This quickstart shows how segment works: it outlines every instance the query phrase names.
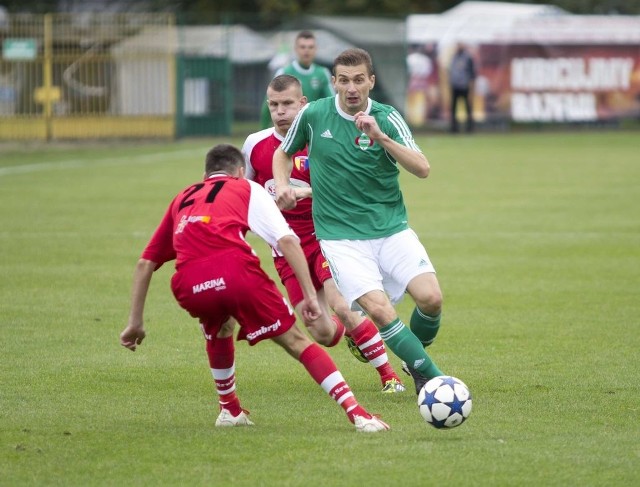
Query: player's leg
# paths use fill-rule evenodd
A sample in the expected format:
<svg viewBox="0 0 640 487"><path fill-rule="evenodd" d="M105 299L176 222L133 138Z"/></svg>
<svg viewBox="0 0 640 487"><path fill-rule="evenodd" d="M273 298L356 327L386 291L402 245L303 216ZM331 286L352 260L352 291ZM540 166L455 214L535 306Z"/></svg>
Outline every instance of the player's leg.
<svg viewBox="0 0 640 487"><path fill-rule="evenodd" d="M357 302L371 318L379 329L380 334L388 348L390 349L413 369L419 372L426 380L439 375L443 375L442 372L427 354L421 342L416 336L400 319L385 292L378 290L373 290L358 298Z"/></svg>
<svg viewBox="0 0 640 487"><path fill-rule="evenodd" d="M326 299L324 290L322 288L317 290L317 295L319 304L322 310L322 315L316 320L305 322L306 327L313 339L320 344L327 347L332 347L336 345L344 335L345 329L342 323L333 319L332 318L331 310ZM302 306L302 299L294 306L298 317L302 316L301 308ZM299 284L295 278L289 282L299 288Z"/></svg>
<svg viewBox="0 0 640 487"><path fill-rule="evenodd" d="M425 248L411 229L407 229L383 240L383 244L379 252L385 287L392 303L397 303L404 298L405 292L409 292L416 304L409 322L410 329L424 348L432 343L439 331L442 303L442 294L435 273L435 269L430 260ZM428 375L411 361L405 361L402 368L414 378L417 393L425 380L432 377L433 371Z"/></svg>
<svg viewBox="0 0 640 487"><path fill-rule="evenodd" d="M407 291L411 296L416 304L410 320L410 327L425 347L430 345L435 339L440 327L442 304L442 293L437 279L435 273L430 272L417 275L410 281L407 287Z"/></svg>
<svg viewBox="0 0 640 487"><path fill-rule="evenodd" d="M331 278L324 281L323 285L329 305L347 330L347 339L352 341L358 351L365 361L369 363L378 371L383 387L383 392L388 393L401 392L405 390L402 382L389 361L385 346L376 326L371 320L360 312L352 311L338 290L334 280Z"/></svg>
<svg viewBox="0 0 640 487"><path fill-rule="evenodd" d="M357 401L349 386L331 358L326 351L317 344L313 343L299 328L294 325L281 335L271 338L281 346L292 356L301 362L311 376L321 387L332 398L343 408L349 419L356 427L358 432L375 432L389 429L388 425L368 413Z"/></svg>
<svg viewBox="0 0 640 487"><path fill-rule="evenodd" d="M344 328L341 323L334 322L331 318L331 312L325 298L321 282L315 276L312 264L310 268L312 279L316 288L320 306L322 307L323 313L317 320L305 323L307 329L314 340L324 346L331 347L337 344L344 334ZM274 261L276 269L286 290L289 300L294 307L298 316L301 317L301 306L303 298L303 293L292 269L283 257L277 257Z"/></svg>
<svg viewBox="0 0 640 487"><path fill-rule="evenodd" d="M426 260L424 267L419 260L411 264L405 263L406 257L403 245L416 245L412 239L418 240L414 233L407 229L410 235L401 235L388 243L389 238L370 240L365 242L351 241L321 241L322 250L330 264L332 272L340 291L352 309L354 300L364 310L378 328L387 348L420 373L426 379L443 374L426 353L421 342L399 318L385 291L387 284L392 287L392 294L402 296L410 279L432 265ZM393 280L393 271L397 268L402 269L402 279L397 282ZM382 274L384 260L387 267L386 276ZM410 273L403 268L408 265ZM414 248L411 253L417 253Z"/></svg>
<svg viewBox="0 0 640 487"><path fill-rule="evenodd" d="M211 322L203 321L201 325L206 341L206 351L218 398L220 412L215 424L217 427L250 426L254 424L248 417L248 412L242 408L236 393L235 360L235 352L233 336L236 321L230 317L223 325L219 327L219 331L215 333L217 326Z"/></svg>

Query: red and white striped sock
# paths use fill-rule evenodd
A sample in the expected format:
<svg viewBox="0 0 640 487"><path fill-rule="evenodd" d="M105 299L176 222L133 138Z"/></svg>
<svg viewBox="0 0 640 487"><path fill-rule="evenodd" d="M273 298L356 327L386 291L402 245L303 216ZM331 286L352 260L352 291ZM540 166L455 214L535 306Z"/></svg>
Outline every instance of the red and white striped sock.
<svg viewBox="0 0 640 487"><path fill-rule="evenodd" d="M345 334L346 330L343 324L340 320L336 315L332 315L331 318L333 322L334 322L336 326L336 330L333 338L330 344L327 345L327 347L332 347L339 343Z"/></svg>
<svg viewBox="0 0 640 487"><path fill-rule="evenodd" d="M233 416L237 416L242 410L239 399L236 394L234 347L233 336L223 338L215 338L206 341L206 347L212 374L219 399L220 409L224 408L230 411Z"/></svg>
<svg viewBox="0 0 640 487"><path fill-rule="evenodd" d="M376 326L370 319L367 318L359 325L349 332L350 336L368 360L371 365L375 367L379 374L383 385L387 379L398 378L389 361L385 346Z"/></svg>
<svg viewBox="0 0 640 487"><path fill-rule="evenodd" d="M342 375L337 369L335 364L326 351L317 344L313 343L306 348L300 355L299 360L303 365L311 376L321 387L328 394L342 407L347 414L350 421L354 422L353 416L357 415L369 418L371 417L358 403L352 391Z"/></svg>

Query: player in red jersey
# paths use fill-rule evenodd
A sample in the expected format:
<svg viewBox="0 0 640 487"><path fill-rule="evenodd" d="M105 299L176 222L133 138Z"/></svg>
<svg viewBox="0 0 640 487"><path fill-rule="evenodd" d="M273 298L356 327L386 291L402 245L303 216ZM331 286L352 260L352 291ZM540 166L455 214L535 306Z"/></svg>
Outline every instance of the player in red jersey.
<svg viewBox="0 0 640 487"><path fill-rule="evenodd" d="M331 274L328 263L322 254L312 219L311 178L306 149L293 155L293 166L290 182L296 189L299 200L293 209L282 212L286 220L298 236L309 265L313 281L323 313L319 318L307 324L308 331L318 343L330 347L336 345L347 330L347 339L354 354L373 365L379 373L383 387L382 391L386 393L402 392L405 388L389 362L385 347L376 327L371 321L360 313L351 311L339 292ZM246 163L245 177L263 185L275 199L275 192L272 167L273 154L284 138L297 113L306 103L299 80L291 75L279 75L270 82L267 89L267 104L269 108L273 127L252 134L247 137L242 149ZM273 253L275 266L291 302L300 316L303 297L301 288L292 269L282 255L274 249ZM334 310L337 316L331 316L330 308Z"/></svg>
<svg viewBox="0 0 640 487"><path fill-rule="evenodd" d="M188 187L174 198L138 262L134 274L131 309L127 326L120 335L120 343L134 352L144 338L143 314L147 293L153 273L164 263L176 259L175 272L171 280L171 289L179 304L201 323L207 343L207 350L221 404L216 426L253 426L235 392L235 369L232 337L228 338L225 347L216 347L217 335L224 324L235 318L240 325L239 338L245 338L251 346L267 338L279 344L292 356L301 362L313 378L344 410L358 432L375 432L389 429L388 425L370 414L359 404L329 355L318 345L314 343L296 326L293 311L274 283L262 269L258 257L245 239L246 231L251 230L283 254L292 267L302 289L302 316L305 321L317 320L322 313L299 240L283 218L271 196L259 185L244 178L244 160L241 152L234 146L222 144L213 148L206 154L205 179Z"/></svg>

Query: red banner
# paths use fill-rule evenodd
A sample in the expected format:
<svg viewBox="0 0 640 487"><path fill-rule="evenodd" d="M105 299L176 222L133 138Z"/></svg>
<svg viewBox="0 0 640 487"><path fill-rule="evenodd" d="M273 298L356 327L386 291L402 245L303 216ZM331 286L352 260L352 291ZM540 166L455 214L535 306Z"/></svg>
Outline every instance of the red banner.
<svg viewBox="0 0 640 487"><path fill-rule="evenodd" d="M509 118L516 122L588 122L640 117L640 46L616 45L581 46L575 45L481 45L478 49L478 74L476 98L481 97L480 103L475 103L474 108L479 109L478 118L488 120Z"/></svg>

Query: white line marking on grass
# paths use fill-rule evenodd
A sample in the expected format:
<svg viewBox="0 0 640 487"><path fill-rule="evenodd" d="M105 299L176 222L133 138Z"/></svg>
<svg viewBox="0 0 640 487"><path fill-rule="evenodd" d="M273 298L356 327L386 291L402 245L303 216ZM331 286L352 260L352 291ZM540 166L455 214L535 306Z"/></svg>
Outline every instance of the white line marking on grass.
<svg viewBox="0 0 640 487"><path fill-rule="evenodd" d="M19 174L24 174L49 170L63 170L81 168L92 166L103 166L129 164L148 164L180 157L190 156L196 154L202 154L203 160L206 149L186 149L182 150L169 152L160 152L148 154L102 158L94 159L90 158L51 162L46 162L0 168L0 176Z"/></svg>

